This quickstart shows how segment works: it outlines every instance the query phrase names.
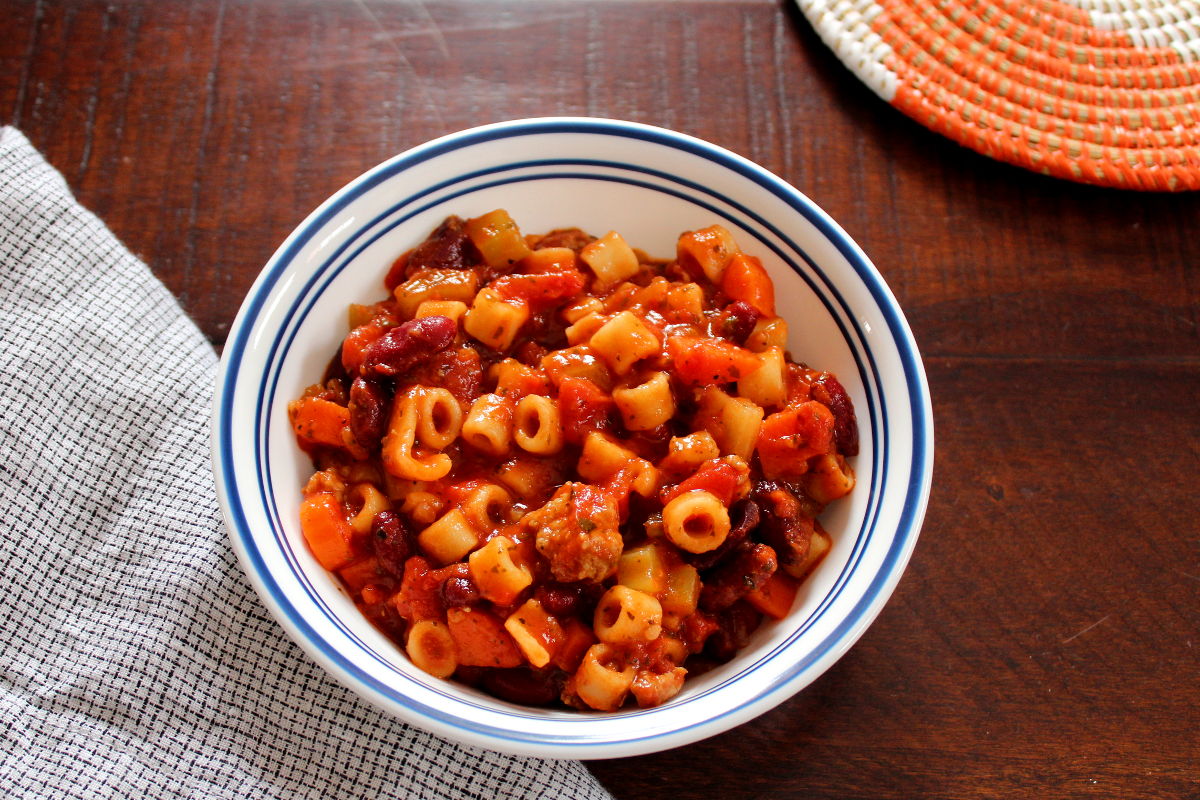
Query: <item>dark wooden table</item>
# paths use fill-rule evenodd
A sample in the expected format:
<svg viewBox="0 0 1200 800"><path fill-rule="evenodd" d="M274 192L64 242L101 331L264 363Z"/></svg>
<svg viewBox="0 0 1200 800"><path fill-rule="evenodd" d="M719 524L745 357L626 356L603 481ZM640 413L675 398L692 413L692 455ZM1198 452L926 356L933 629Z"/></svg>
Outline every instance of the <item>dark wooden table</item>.
<svg viewBox="0 0 1200 800"><path fill-rule="evenodd" d="M937 438L935 484L921 541L892 601L857 646L810 688L756 721L704 742L656 755L589 765L617 797L985 798L1048 797L1200 798L1200 257L1200 195L1136 194L1059 182L991 161L937 137L880 101L835 59L788 0L725 2L440 2L364 0L75 0L6 0L0 13L0 121L21 127L93 209L167 284L218 349L258 269L294 225L342 183L396 152L435 136L484 122L557 114L619 117L674 128L738 151L792 182L835 217L874 259L905 309L925 358L933 395Z"/></svg>

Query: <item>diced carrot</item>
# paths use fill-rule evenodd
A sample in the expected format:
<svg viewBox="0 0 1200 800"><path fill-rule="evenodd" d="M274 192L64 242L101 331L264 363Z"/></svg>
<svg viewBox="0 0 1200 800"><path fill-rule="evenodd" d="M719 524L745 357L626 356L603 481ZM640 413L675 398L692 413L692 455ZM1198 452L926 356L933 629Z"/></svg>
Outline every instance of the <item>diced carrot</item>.
<svg viewBox="0 0 1200 800"><path fill-rule="evenodd" d="M765 317L775 317L775 308L774 287L770 277L758 258L738 252L729 262L722 276L721 288L728 298L745 302L756 309Z"/></svg>
<svg viewBox="0 0 1200 800"><path fill-rule="evenodd" d="M740 251L731 233L720 225L713 225L703 229L681 234L677 242L677 263L695 279L707 278L711 282L719 284L722 272L726 267L731 257Z"/></svg>
<svg viewBox="0 0 1200 800"><path fill-rule="evenodd" d="M359 592L366 586L370 584L380 582L385 578L385 574L381 571L378 559L374 556L368 556L357 560L338 570L338 575L346 586L352 592Z"/></svg>
<svg viewBox="0 0 1200 800"><path fill-rule="evenodd" d="M763 421L757 441L757 450L765 477L770 479L798 477L806 472L808 458L832 451L834 418L827 407L815 401L808 401L768 416Z"/></svg>
<svg viewBox="0 0 1200 800"><path fill-rule="evenodd" d="M300 526L306 542L315 559L325 570L336 571L348 566L356 557L352 544L353 529L347 517L345 508L332 492L319 492L310 495L303 500L300 507Z"/></svg>
<svg viewBox="0 0 1200 800"><path fill-rule="evenodd" d="M353 438L349 435L349 412L346 407L320 397L304 397L289 404L288 408L290 420L295 434L305 445L322 445L346 449Z"/></svg>
<svg viewBox="0 0 1200 800"><path fill-rule="evenodd" d="M552 658L552 663L559 668L572 674L579 667L587 650L597 641L593 627L575 618L568 618L562 625L564 639Z"/></svg>
<svg viewBox="0 0 1200 800"><path fill-rule="evenodd" d="M473 666L507 668L522 665L524 660L512 637L505 629L501 620L484 608L456 607L447 610L447 624L458 654L458 664L465 666Z"/></svg>
<svg viewBox="0 0 1200 800"><path fill-rule="evenodd" d="M746 595L746 600L761 612L775 619L781 619L789 613L799 588L799 583L794 579L781 570L776 570L760 587Z"/></svg>
<svg viewBox="0 0 1200 800"><path fill-rule="evenodd" d="M761 363L755 354L725 340L700 337L674 336L668 339L667 347L668 357L674 367L676 375L686 383L695 386L707 386L733 382L758 369Z"/></svg>

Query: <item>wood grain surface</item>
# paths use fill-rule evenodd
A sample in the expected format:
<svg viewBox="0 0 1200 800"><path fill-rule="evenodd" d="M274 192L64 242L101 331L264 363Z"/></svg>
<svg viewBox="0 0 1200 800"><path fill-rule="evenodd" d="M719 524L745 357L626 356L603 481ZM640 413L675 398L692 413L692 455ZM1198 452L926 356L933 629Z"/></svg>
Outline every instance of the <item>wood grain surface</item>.
<svg viewBox="0 0 1200 800"><path fill-rule="evenodd" d="M894 597L860 642L811 687L754 722L700 743L661 754L589 764L616 797L977 798L1049 797L1200 798L1200 241L1200 195L1137 194L1060 182L988 160L934 135L882 102L848 72L785 0L581 2L419 2L415 0L107 0L5 0L0 11L0 121L21 128L95 213L163 280L218 349L256 273L293 226L335 189L381 160L432 137L485 122L558 114L618 117L673 128L737 151L787 179L829 212L870 255L903 306L927 362L937 435L934 488L921 540Z"/></svg>

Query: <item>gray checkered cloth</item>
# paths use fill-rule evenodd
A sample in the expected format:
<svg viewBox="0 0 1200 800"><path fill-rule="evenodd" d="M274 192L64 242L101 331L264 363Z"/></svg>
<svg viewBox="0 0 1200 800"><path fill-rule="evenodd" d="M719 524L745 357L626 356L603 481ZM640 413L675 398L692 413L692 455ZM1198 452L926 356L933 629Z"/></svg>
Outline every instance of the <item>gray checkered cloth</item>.
<svg viewBox="0 0 1200 800"><path fill-rule="evenodd" d="M60 175L11 127L0 129L0 616L0 782L5 797L162 797L459 798L533 797L602 798L608 796L580 763L510 757L461 747L409 727L363 703L317 668L271 619L238 567L219 516L209 464L209 412L216 365L215 353L165 288L93 215L77 205Z"/></svg>

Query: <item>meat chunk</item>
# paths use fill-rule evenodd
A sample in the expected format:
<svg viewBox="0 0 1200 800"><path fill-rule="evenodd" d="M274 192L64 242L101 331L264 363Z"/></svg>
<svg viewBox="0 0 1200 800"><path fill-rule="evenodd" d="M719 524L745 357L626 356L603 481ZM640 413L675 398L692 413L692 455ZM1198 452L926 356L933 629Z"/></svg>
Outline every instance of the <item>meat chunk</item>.
<svg viewBox="0 0 1200 800"><path fill-rule="evenodd" d="M600 581L615 572L623 546L622 538L618 530L619 519L616 501L599 488L585 483L569 482L561 487L542 508L527 514L522 524L535 533L535 547L549 562L554 577L561 582Z"/></svg>
<svg viewBox="0 0 1200 800"><path fill-rule="evenodd" d="M421 269L462 269L467 267L471 246L465 230L465 222L457 216L450 216L430 235L428 239L413 250L407 262L406 277L411 277Z"/></svg>
<svg viewBox="0 0 1200 800"><path fill-rule="evenodd" d="M762 481L755 488L755 499L763 508L763 520L759 530L760 537L777 552L780 567L791 574L806 564L814 532L814 518L806 513L798 496L778 482Z"/></svg>

